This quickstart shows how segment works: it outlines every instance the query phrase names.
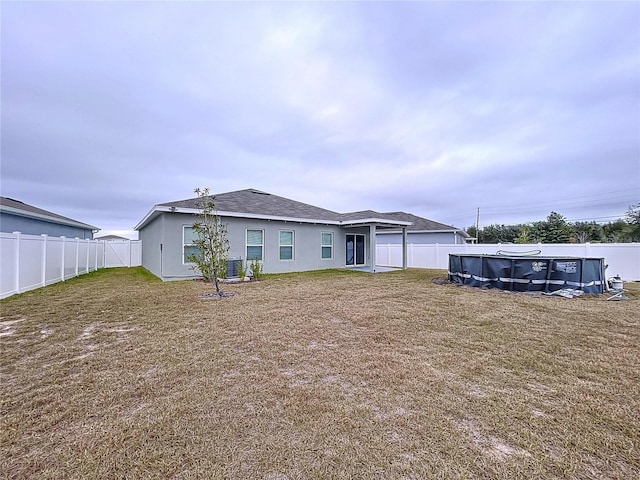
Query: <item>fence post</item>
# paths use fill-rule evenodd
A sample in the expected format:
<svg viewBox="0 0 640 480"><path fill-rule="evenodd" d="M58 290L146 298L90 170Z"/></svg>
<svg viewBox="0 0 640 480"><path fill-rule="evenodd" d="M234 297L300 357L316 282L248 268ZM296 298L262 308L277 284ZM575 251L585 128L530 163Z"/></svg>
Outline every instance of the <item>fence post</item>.
<svg viewBox="0 0 640 480"><path fill-rule="evenodd" d="M66 242L66 238L65 236L61 236L62 241L62 245L61 266L61 281L65 281L65 260Z"/></svg>
<svg viewBox="0 0 640 480"><path fill-rule="evenodd" d="M436 264L436 269L439 269L440 267L440 254L439 243L436 243L435 246Z"/></svg>
<svg viewBox="0 0 640 480"><path fill-rule="evenodd" d="M95 271L99 270L98 269L98 240L94 240L95 254Z"/></svg>
<svg viewBox="0 0 640 480"><path fill-rule="evenodd" d="M15 289L16 293L20 293L20 252L21 236L21 232L17 231L14 231L13 234L16 235L16 239L15 260L15 270L14 275Z"/></svg>
<svg viewBox="0 0 640 480"><path fill-rule="evenodd" d="M76 249L75 268L75 276L77 277L79 274L79 247L80 241L79 237L75 237L76 242Z"/></svg>
<svg viewBox="0 0 640 480"><path fill-rule="evenodd" d="M42 249L42 259L41 278L41 282L42 286L46 286L46 273L47 251L47 234L41 234L42 240L43 238Z"/></svg>

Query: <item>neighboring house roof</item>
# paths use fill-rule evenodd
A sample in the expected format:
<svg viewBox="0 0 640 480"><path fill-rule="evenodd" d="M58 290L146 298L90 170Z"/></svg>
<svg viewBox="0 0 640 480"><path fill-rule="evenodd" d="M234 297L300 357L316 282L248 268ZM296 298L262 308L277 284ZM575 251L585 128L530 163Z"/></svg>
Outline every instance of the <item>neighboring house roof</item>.
<svg viewBox="0 0 640 480"><path fill-rule="evenodd" d="M219 216L277 220L330 224L342 226L353 226L362 222L373 223L383 226L396 228L410 225L410 222L379 217L359 217L345 218L343 214L254 189L247 189L212 195L215 199L216 210ZM187 199L155 205L134 228L138 231L163 212L172 212L192 214L200 214L200 197Z"/></svg>
<svg viewBox="0 0 640 480"><path fill-rule="evenodd" d="M65 225L76 227L89 230L99 230L98 227L81 222L28 204L21 201L6 197L0 197L0 212L7 213L50 222Z"/></svg>
<svg viewBox="0 0 640 480"><path fill-rule="evenodd" d="M116 235L106 235L104 236L98 237L94 237L95 240L105 240L109 241L116 240L131 240L128 238Z"/></svg>

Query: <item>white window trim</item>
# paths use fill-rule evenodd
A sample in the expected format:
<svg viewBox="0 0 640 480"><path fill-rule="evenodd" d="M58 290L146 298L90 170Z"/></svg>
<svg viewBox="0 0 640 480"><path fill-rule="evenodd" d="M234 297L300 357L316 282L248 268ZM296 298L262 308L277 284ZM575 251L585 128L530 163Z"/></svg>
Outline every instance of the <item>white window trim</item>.
<svg viewBox="0 0 640 480"><path fill-rule="evenodd" d="M295 230L279 230L278 235L278 257L279 261L286 262L291 262L295 260ZM281 241L280 233L284 232L291 233L292 237L292 241L291 245L284 245L280 243ZM282 259L281 254L280 247L291 247L291 259Z"/></svg>
<svg viewBox="0 0 640 480"><path fill-rule="evenodd" d="M321 232L321 260L333 260L334 256L334 237L335 237L333 232ZM331 250L331 256L327 258L322 257L322 249L325 247L329 247ZM323 235L324 235L327 234L331 236L331 244L326 246L323 242Z"/></svg>
<svg viewBox="0 0 640 480"><path fill-rule="evenodd" d="M185 228L189 228L193 229L193 225L183 224L182 229L182 265L195 265L193 264L195 263L186 261L185 254L185 247L190 246L196 246L193 244L186 244L185 241Z"/></svg>
<svg viewBox="0 0 640 480"><path fill-rule="evenodd" d="M260 262L264 262L265 253L264 249L265 237L265 233L264 229L253 228L249 228L245 230L245 257L246 261L250 262L254 260L249 260L248 251L248 247L261 247L261 251L262 253L261 258L256 261ZM262 244L248 244L248 231L262 231Z"/></svg>

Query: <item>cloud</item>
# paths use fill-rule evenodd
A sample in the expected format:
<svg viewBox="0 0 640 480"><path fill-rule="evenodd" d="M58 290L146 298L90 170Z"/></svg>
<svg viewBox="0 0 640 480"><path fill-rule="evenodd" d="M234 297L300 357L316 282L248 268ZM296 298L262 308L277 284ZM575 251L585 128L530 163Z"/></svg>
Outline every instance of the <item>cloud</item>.
<svg viewBox="0 0 640 480"><path fill-rule="evenodd" d="M339 211L364 209L405 210L440 221L466 225L478 205L496 213L488 221L540 219L548 208L509 210L505 206L581 197L586 192L627 192L616 207L597 208L586 204L580 216L622 213L640 192L631 189L640 186L640 32L640 6L633 3L353 3L245 3L12 2L2 6L2 193L89 222L115 229L133 226L154 203L189 197L196 186L210 186L215 192L253 187Z"/></svg>

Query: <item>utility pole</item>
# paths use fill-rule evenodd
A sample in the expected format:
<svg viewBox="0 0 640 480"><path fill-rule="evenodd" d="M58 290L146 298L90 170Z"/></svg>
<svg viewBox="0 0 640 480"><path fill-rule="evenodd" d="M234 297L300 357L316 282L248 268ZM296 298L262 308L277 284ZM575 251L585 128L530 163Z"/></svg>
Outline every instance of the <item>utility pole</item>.
<svg viewBox="0 0 640 480"><path fill-rule="evenodd" d="M476 242L474 243L478 244L479 240L479 223L480 209L478 206L477 210L476 225Z"/></svg>

